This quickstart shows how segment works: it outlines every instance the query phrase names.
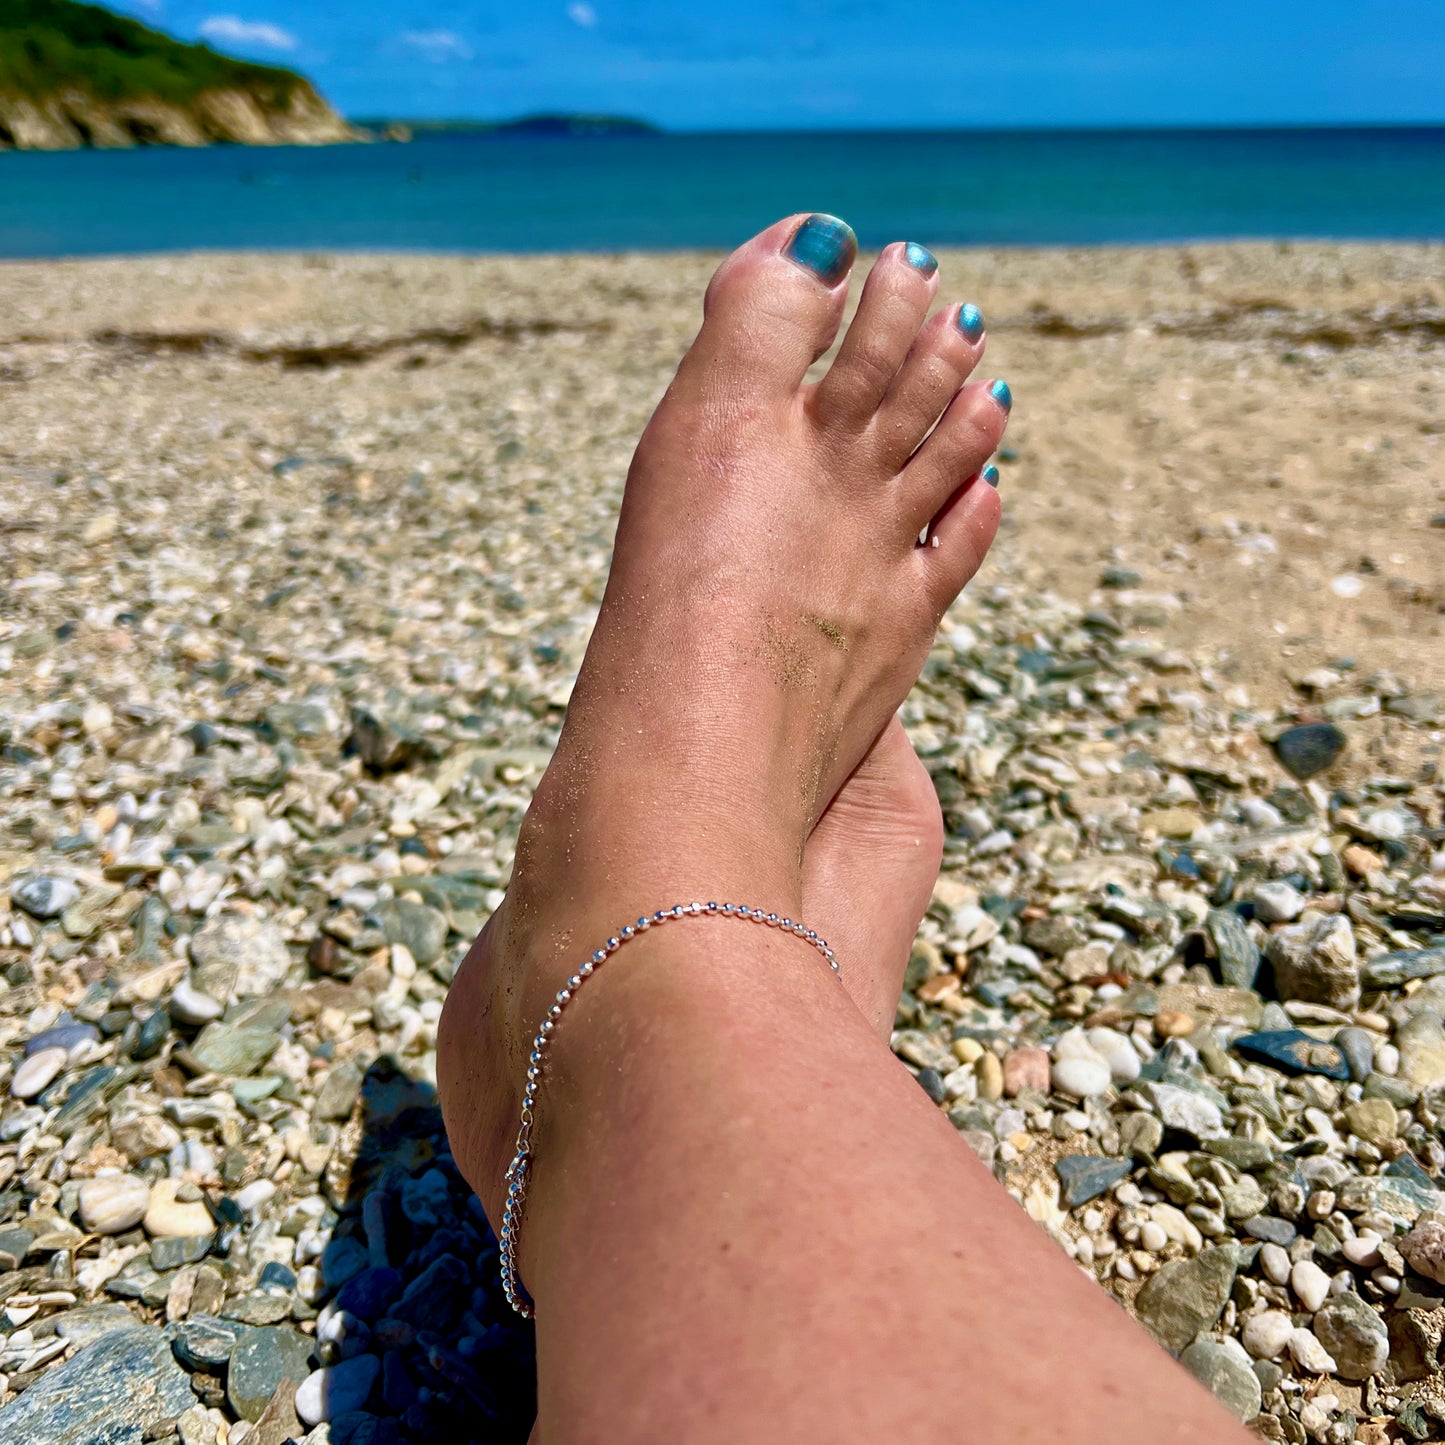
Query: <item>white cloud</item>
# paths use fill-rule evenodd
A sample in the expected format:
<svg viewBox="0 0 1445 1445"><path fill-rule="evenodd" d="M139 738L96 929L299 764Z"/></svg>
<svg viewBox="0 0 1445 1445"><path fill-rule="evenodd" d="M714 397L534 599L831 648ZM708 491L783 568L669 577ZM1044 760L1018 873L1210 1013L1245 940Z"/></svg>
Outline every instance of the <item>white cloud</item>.
<svg viewBox="0 0 1445 1445"><path fill-rule="evenodd" d="M281 27L267 22L246 21L236 16L222 15L209 17L199 26L199 34L205 39L219 44L287 51L296 50L298 43L295 36Z"/></svg>
<svg viewBox="0 0 1445 1445"><path fill-rule="evenodd" d="M594 7L585 0L575 0L567 8L567 15L576 24L585 28L595 27L598 23L598 16Z"/></svg>
<svg viewBox="0 0 1445 1445"><path fill-rule="evenodd" d="M436 29L432 30L404 32L399 38L403 44L417 51L436 64L451 60L471 61L474 53L470 45L460 36L450 30Z"/></svg>

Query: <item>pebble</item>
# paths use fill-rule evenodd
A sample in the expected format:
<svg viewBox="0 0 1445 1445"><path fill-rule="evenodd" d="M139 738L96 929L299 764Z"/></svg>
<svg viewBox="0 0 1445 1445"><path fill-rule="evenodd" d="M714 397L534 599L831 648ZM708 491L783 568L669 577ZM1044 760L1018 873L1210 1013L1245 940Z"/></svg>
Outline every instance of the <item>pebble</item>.
<svg viewBox="0 0 1445 1445"><path fill-rule="evenodd" d="M1026 1090L1047 1094L1051 1079L1051 1067L1048 1052L1042 1048L1029 1047L1012 1050L1002 1061L1003 1094L1012 1099Z"/></svg>
<svg viewBox="0 0 1445 1445"><path fill-rule="evenodd" d="M1320 1308L1312 1323L1313 1333L1335 1362L1335 1371L1347 1380L1363 1380L1383 1370L1388 1361L1390 1345L1388 1329L1381 1313L1352 1292L1338 1294Z"/></svg>
<svg viewBox="0 0 1445 1445"><path fill-rule="evenodd" d="M1241 1334L1242 1343L1249 1354L1258 1359L1275 1359L1283 1353L1289 1345L1295 1326L1289 1314L1279 1310L1265 1310L1252 1315L1245 1321Z"/></svg>
<svg viewBox="0 0 1445 1445"><path fill-rule="evenodd" d="M1289 1280L1291 1288L1305 1310L1311 1313L1318 1311L1324 1303L1329 1294L1330 1278L1320 1267L1310 1260L1301 1260L1293 1264Z"/></svg>
<svg viewBox="0 0 1445 1445"><path fill-rule="evenodd" d="M1194 1258L1166 1263L1145 1283L1135 1301L1136 1316L1164 1347L1177 1355L1199 1333L1212 1327L1224 1310L1235 1277L1237 1262L1233 1250L1226 1247L1210 1247Z"/></svg>
<svg viewBox="0 0 1445 1445"><path fill-rule="evenodd" d="M1285 1249L1277 1243L1267 1242L1262 1245L1259 1258L1262 1271L1271 1282L1280 1285L1286 1284L1290 1280L1292 1263Z"/></svg>
<svg viewBox="0 0 1445 1445"><path fill-rule="evenodd" d="M177 1197L183 1186L182 1181L168 1178L159 1180L150 1188L143 1210L143 1224L148 1234L158 1237L191 1237L211 1234L215 1226L210 1212L203 1200L188 1201Z"/></svg>
<svg viewBox="0 0 1445 1445"><path fill-rule="evenodd" d="M252 1421L258 1420L285 1380L293 1382L298 1386L308 1377L312 1343L306 1336L289 1327L255 1327L242 1334L231 1352L226 1375L226 1395L228 1404L240 1419Z"/></svg>
<svg viewBox="0 0 1445 1445"><path fill-rule="evenodd" d="M1262 1404L1262 1389L1249 1357L1236 1341L1229 1339L1221 1340L1201 1339L1188 1346L1180 1356L1181 1363L1203 1384L1210 1389L1223 1406L1239 1421L1247 1423L1259 1414Z"/></svg>
<svg viewBox="0 0 1445 1445"><path fill-rule="evenodd" d="M151 1190L144 1180L128 1175L113 1175L86 1180L80 1185L77 1196L78 1214L82 1227L89 1232L104 1235L118 1234L139 1225L146 1213Z"/></svg>
<svg viewBox="0 0 1445 1445"><path fill-rule="evenodd" d="M1272 934L1267 952L1274 969L1276 984L1282 998L1322 1004L1344 1012L1352 1011L1361 1002L1362 978L1353 929L1347 916L1337 915L1311 918L1280 928Z"/></svg>
<svg viewBox="0 0 1445 1445"><path fill-rule="evenodd" d="M1114 1184L1128 1176L1132 1168L1132 1161L1085 1155L1059 1157L1054 1166L1061 1182L1064 1200L1071 1207L1078 1207L1102 1195Z"/></svg>
<svg viewBox="0 0 1445 1445"><path fill-rule="evenodd" d="M1089 1098L1106 1092L1111 1085L1112 1077L1109 1065L1096 1056L1094 1058L1076 1057L1062 1059L1053 1064L1052 1083L1059 1092L1078 1098Z"/></svg>
<svg viewBox="0 0 1445 1445"><path fill-rule="evenodd" d="M1336 1369L1336 1363L1313 1333L1309 1329L1297 1328L1292 1332L1289 1342L1289 1351L1296 1365L1306 1373L1323 1375L1333 1373Z"/></svg>
<svg viewBox="0 0 1445 1445"><path fill-rule="evenodd" d="M1308 902L1308 898L1286 880L1273 880L1260 883L1254 890L1252 897L1256 917L1265 923L1280 923L1294 921L1303 912Z"/></svg>
<svg viewBox="0 0 1445 1445"><path fill-rule="evenodd" d="M339 1415L364 1408L381 1373L381 1362L373 1355L360 1355L354 1358L312 1373L298 1387L295 1399L295 1409L302 1422L310 1427L334 1419Z"/></svg>
<svg viewBox="0 0 1445 1445"><path fill-rule="evenodd" d="M36 1097L55 1079L67 1062L68 1054L64 1048L48 1048L28 1055L15 1071L10 1082L10 1093L15 1099L26 1100Z"/></svg>
<svg viewBox="0 0 1445 1445"><path fill-rule="evenodd" d="M1339 728L1329 723L1309 723L1286 729L1275 739L1274 750L1282 766L1295 778L1304 781L1330 768L1345 750L1347 739Z"/></svg>

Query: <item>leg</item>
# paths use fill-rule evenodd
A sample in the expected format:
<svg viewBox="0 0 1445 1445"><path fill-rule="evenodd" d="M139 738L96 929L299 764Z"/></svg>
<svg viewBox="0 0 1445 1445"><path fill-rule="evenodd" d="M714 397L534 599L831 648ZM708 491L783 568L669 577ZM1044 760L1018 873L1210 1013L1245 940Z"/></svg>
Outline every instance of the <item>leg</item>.
<svg viewBox="0 0 1445 1445"><path fill-rule="evenodd" d="M792 217L730 257L709 290L705 325L641 443L628 484L608 591L559 748L522 831L512 888L457 980L438 1044L443 1098L456 1155L496 1220L530 1037L561 979L625 918L676 900L726 898L806 918L807 840L912 683L943 608L976 568L997 523L997 495L977 475L1004 428L1007 387L960 386L982 350L981 330L951 307L922 324L937 283L927 254L891 246L875 268L837 363L818 387L803 386L805 368L828 347L841 316L852 239L835 224ZM966 1416L982 1437L1061 1438L1037 1413L1029 1360L1044 1359L1082 1439L1129 1436L1114 1404L1125 1383L1144 1406L1136 1439L1222 1439L1229 1431L1207 1397L1056 1253L975 1162L877 1038L896 993L896 958L848 957L850 996L801 942L732 921L690 920L638 939L579 995L560 1030L545 1082L521 1267L538 1306L542 1436L551 1439L871 1439L909 1427L958 1425L958 1393L931 1391L941 1359L958 1366Z"/></svg>

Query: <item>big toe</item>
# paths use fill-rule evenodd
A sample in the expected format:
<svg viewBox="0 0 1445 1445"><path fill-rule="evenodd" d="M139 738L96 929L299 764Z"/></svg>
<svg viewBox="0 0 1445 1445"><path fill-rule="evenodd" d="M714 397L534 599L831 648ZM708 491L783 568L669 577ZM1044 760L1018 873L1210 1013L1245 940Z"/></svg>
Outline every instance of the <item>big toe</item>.
<svg viewBox="0 0 1445 1445"><path fill-rule="evenodd" d="M857 242L851 227L835 217L817 213L791 216L764 231L729 256L710 282L704 305L704 323L679 372L679 385L752 392L795 392L810 365L829 348L841 324Z"/></svg>

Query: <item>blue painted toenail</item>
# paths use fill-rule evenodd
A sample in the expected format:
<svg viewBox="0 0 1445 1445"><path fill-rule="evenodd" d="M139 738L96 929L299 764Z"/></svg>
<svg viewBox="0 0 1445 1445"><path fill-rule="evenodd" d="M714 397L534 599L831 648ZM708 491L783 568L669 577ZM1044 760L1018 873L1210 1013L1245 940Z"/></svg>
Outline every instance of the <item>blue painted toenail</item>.
<svg viewBox="0 0 1445 1445"><path fill-rule="evenodd" d="M957 320L958 326L970 343L976 343L984 333L984 324L979 308L969 302L960 307Z"/></svg>
<svg viewBox="0 0 1445 1445"><path fill-rule="evenodd" d="M1000 378L991 383L989 390L990 394L1006 413L1011 409L1013 402L1012 393L1007 383Z"/></svg>
<svg viewBox="0 0 1445 1445"><path fill-rule="evenodd" d="M1000 481L1000 474L998 468L991 464L987 464L981 471L981 478L989 485L997 489Z"/></svg>
<svg viewBox="0 0 1445 1445"><path fill-rule="evenodd" d="M904 258L907 263L927 276L932 276L938 269L937 259L927 248L917 243L910 242L905 244Z"/></svg>
<svg viewBox="0 0 1445 1445"><path fill-rule="evenodd" d="M857 240L852 228L838 218L824 214L815 214L806 219L795 233L788 245L785 254L792 260L815 274L829 287L836 285L847 273L857 253Z"/></svg>

